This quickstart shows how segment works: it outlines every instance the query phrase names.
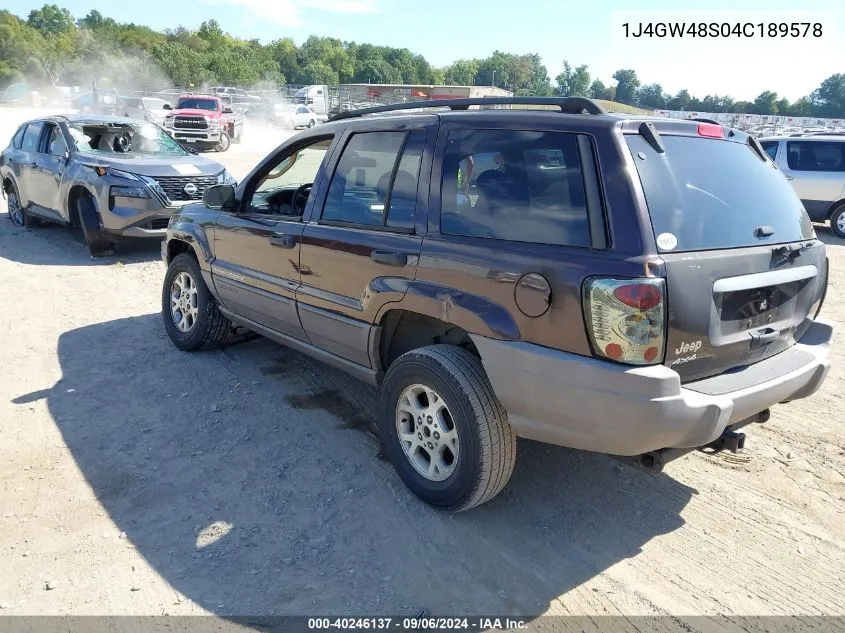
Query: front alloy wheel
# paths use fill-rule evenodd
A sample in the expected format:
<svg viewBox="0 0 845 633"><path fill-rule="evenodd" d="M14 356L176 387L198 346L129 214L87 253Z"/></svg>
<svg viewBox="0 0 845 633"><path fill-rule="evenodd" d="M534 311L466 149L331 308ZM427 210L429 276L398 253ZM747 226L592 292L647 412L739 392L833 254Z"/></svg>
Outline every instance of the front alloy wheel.
<svg viewBox="0 0 845 633"><path fill-rule="evenodd" d="M174 279L171 285L171 316L176 327L181 333L189 333L196 324L198 313L198 294L196 282L188 272L180 272Z"/></svg>
<svg viewBox="0 0 845 633"><path fill-rule="evenodd" d="M228 133L224 131L221 131L220 138L216 146L216 150L219 152L224 152L228 150L231 142Z"/></svg>
<svg viewBox="0 0 845 633"><path fill-rule="evenodd" d="M407 387L400 395L396 411L396 428L404 454L416 471L430 481L444 481L454 472L458 459L460 447L457 429L448 408L440 395L429 387L419 384L414 384Z"/></svg>

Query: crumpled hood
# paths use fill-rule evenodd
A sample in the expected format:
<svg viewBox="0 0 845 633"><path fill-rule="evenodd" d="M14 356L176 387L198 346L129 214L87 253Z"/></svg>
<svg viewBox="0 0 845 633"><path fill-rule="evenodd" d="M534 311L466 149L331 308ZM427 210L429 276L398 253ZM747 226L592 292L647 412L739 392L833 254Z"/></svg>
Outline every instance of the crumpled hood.
<svg viewBox="0 0 845 633"><path fill-rule="evenodd" d="M201 156L193 155L182 157L162 157L158 158L144 155L134 155L130 154L118 157L99 155L76 156L76 160L85 165L110 167L134 174L154 177L171 176L184 176L219 175L224 169L223 165Z"/></svg>

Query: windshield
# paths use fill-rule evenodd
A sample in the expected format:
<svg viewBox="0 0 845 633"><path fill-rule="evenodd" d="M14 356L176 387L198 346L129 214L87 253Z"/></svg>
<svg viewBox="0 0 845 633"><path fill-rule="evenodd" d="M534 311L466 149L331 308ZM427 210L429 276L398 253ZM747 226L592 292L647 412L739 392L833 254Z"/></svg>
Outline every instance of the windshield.
<svg viewBox="0 0 845 633"><path fill-rule="evenodd" d="M134 156L142 155L153 156L185 156L189 154L182 146L159 127L149 122L134 122L130 123L72 122L67 126L75 143L77 151L88 154Z"/></svg>
<svg viewBox="0 0 845 633"><path fill-rule="evenodd" d="M178 101L177 108L182 109L198 109L210 111L217 111L217 101L212 99L192 98L183 98Z"/></svg>
<svg viewBox="0 0 845 633"><path fill-rule="evenodd" d="M801 202L784 176L771 162L763 162L748 144L731 141L683 136L661 136L666 152L658 154L641 135L625 135L637 168L647 202L658 247L661 252L703 250L752 246L797 241L814 237L812 226ZM755 233L759 227L766 227L764 237L757 237Z"/></svg>

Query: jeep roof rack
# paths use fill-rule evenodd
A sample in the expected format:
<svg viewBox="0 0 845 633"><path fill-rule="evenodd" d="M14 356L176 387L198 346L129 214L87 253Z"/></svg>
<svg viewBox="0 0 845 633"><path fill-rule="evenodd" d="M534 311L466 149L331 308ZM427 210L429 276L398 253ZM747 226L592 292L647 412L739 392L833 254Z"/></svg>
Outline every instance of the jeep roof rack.
<svg viewBox="0 0 845 633"><path fill-rule="evenodd" d="M466 110L471 106L502 105L529 105L556 106L562 114L587 114L598 115L607 114L606 110L594 100L580 97L482 97L480 98L442 99L400 103L366 108L341 112L331 117L328 121L336 121L359 117L367 115L397 111L430 108L448 108L452 110Z"/></svg>

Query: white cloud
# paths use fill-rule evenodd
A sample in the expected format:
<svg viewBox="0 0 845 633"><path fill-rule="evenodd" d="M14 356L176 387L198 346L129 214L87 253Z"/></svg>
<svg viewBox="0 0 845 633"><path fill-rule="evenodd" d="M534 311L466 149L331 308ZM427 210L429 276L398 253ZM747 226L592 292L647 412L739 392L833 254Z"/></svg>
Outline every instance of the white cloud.
<svg viewBox="0 0 845 633"><path fill-rule="evenodd" d="M294 27L303 25L303 10L311 10L328 13L355 14L376 12L375 0L206 0L209 4L226 5L232 5L245 8L256 17L280 25Z"/></svg>

